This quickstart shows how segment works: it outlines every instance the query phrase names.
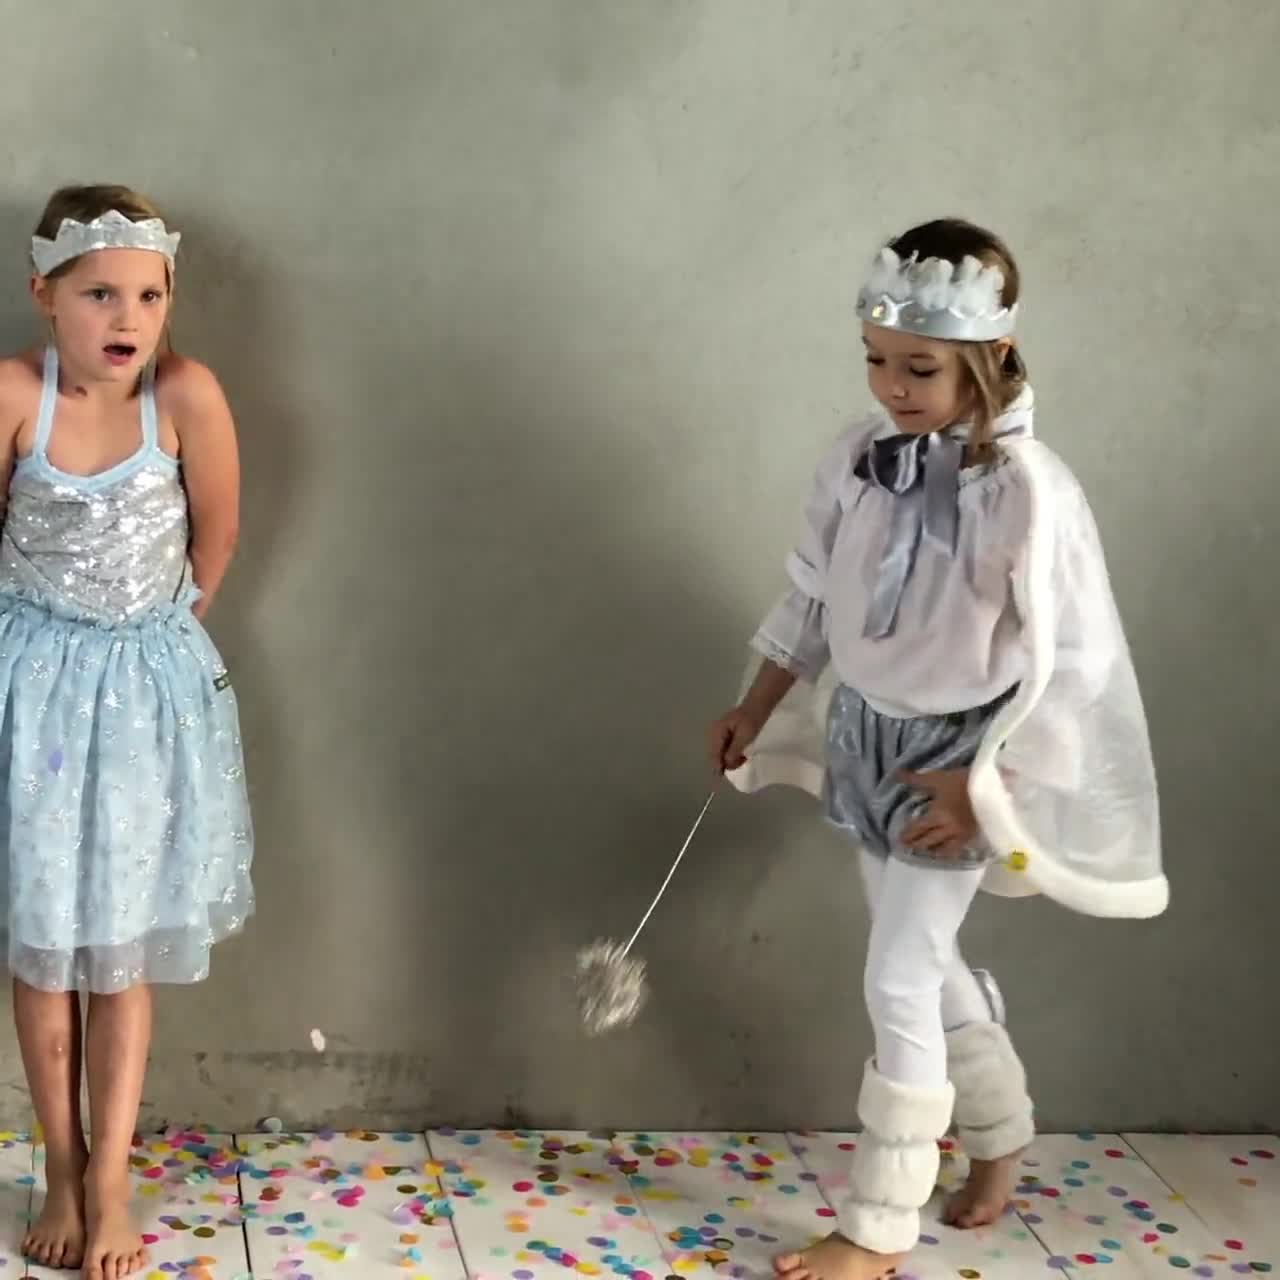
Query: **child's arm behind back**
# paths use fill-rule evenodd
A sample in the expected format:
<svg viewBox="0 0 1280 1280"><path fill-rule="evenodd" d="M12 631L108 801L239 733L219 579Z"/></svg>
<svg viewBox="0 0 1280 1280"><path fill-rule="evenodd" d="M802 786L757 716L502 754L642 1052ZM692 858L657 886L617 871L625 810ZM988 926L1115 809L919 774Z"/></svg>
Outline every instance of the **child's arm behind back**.
<svg viewBox="0 0 1280 1280"><path fill-rule="evenodd" d="M202 593L194 612L203 617L222 581L234 553L238 537L240 473L235 426L225 395L212 372L197 362L174 355L163 361L157 379L157 399L164 412L170 414L178 436L184 483L190 508L191 530L190 556L196 585Z"/></svg>

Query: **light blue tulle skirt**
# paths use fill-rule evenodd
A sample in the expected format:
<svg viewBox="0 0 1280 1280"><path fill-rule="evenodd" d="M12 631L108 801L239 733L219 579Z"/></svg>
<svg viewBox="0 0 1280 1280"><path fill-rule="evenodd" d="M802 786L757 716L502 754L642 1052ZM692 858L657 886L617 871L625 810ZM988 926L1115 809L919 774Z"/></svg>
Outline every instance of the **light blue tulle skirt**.
<svg viewBox="0 0 1280 1280"><path fill-rule="evenodd" d="M235 696L216 649L186 603L155 607L120 625L83 618L39 598L0 592L0 829L5 845L0 871L6 951L13 976L38 989L114 993L139 983L191 983L208 976L210 947L241 928L254 909L250 871L253 841Z"/></svg>

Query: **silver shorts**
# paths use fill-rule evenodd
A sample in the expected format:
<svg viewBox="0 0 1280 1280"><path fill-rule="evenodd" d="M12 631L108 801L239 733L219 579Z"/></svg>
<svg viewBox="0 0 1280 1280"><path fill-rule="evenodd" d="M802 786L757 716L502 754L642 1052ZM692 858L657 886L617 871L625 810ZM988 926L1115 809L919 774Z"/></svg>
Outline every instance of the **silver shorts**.
<svg viewBox="0 0 1280 1280"><path fill-rule="evenodd" d="M901 832L927 808L929 798L899 780L900 771L925 772L967 768L972 763L982 739L997 713L1014 695L1013 689L990 705L949 715L898 719L878 713L854 689L840 685L833 695L827 722L826 749L825 807L827 820L849 834L872 853L942 870L971 868L992 862L996 855L985 841L957 856L944 857L906 848L901 842Z"/></svg>

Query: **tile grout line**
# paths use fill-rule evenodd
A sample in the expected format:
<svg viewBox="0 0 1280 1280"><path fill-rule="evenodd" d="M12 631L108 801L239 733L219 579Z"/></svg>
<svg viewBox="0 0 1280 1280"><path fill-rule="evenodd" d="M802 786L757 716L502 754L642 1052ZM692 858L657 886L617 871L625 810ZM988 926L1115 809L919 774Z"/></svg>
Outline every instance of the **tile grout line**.
<svg viewBox="0 0 1280 1280"><path fill-rule="evenodd" d="M655 1247L656 1255L663 1263L669 1275L675 1273L677 1258L667 1256L665 1243L666 1239L651 1215L644 1199L642 1187L634 1182L631 1174L627 1173L625 1166L628 1162L623 1148L619 1143L619 1131L609 1129L608 1154L617 1156L621 1162L621 1166L610 1166L622 1179L627 1190L634 1199L637 1210L642 1215Z"/></svg>
<svg viewBox="0 0 1280 1280"><path fill-rule="evenodd" d="M811 1179L820 1196L834 1215L838 1214L838 1209L827 1192L817 1171L810 1166L805 1158L805 1150L799 1145L800 1131L784 1130L783 1135L786 1143L794 1156ZM838 1218L833 1218L833 1222L838 1222Z"/></svg>
<svg viewBox="0 0 1280 1280"><path fill-rule="evenodd" d="M1127 1133L1118 1133L1116 1136L1157 1179L1169 1192L1175 1203L1182 1203L1205 1230L1210 1239L1217 1240L1218 1233L1207 1219L1191 1201L1188 1195L1178 1190L1141 1152L1131 1141ZM1174 1135L1179 1138L1188 1139L1193 1135ZM1268 1261L1259 1255L1258 1261Z"/></svg>
<svg viewBox="0 0 1280 1280"><path fill-rule="evenodd" d="M1208 1224L1186 1197L1152 1164L1130 1140L1127 1133L1117 1132L1116 1136L1140 1163L1144 1165L1169 1192L1171 1196L1185 1204L1210 1234L1214 1234Z"/></svg>
<svg viewBox="0 0 1280 1280"><path fill-rule="evenodd" d="M462 1240L458 1221L453 1211L453 1200L444 1181L445 1161L437 1160L431 1142L431 1130L423 1130L423 1136L429 1161L440 1166L441 1172L433 1176L441 1197L449 1206L448 1222L461 1261L468 1280L473 1280L476 1274L469 1264Z"/></svg>
<svg viewBox="0 0 1280 1280"><path fill-rule="evenodd" d="M230 1137L231 1148L236 1158L236 1174L237 1196L239 1204L240 1228L244 1247L245 1273L247 1280L256 1280L249 1237L244 1194L243 1155L240 1146L240 1135L234 1132Z"/></svg>
<svg viewBox="0 0 1280 1280"><path fill-rule="evenodd" d="M1045 1252L1047 1257L1051 1259L1057 1256L1044 1239L1036 1230L1035 1225L1029 1222L1021 1209L1013 1203L1013 1210L1023 1227ZM1031 1144L1019 1155L1024 1156L1034 1152L1036 1139L1040 1136L1038 1130L1034 1135ZM1022 1184L1022 1180L1019 1176L1011 1194L1015 1201L1019 1195L1019 1188ZM1034 1179L1038 1184L1040 1180L1037 1174ZM1040 1167L1037 1159L1036 1169Z"/></svg>

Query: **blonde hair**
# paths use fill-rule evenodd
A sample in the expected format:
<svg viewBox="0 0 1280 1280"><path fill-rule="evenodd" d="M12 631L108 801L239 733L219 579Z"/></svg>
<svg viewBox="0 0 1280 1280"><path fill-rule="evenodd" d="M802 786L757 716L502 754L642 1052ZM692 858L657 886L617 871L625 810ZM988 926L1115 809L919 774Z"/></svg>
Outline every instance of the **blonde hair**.
<svg viewBox="0 0 1280 1280"><path fill-rule="evenodd" d="M968 447L971 462L986 462L992 458L994 421L1017 399L1026 386L1028 374L1024 361L1014 344L1003 350L997 342L955 342L965 384L972 403L973 432ZM897 237L889 246L901 257L939 258L957 265L970 255L988 266L998 267L1005 279L1000 301L1008 308L1018 303L1020 292L1020 273L1013 254L999 237L981 227L961 219L948 218L922 224Z"/></svg>
<svg viewBox="0 0 1280 1280"><path fill-rule="evenodd" d="M64 219L88 222L114 209L134 222L163 217L152 201L140 192L126 186L110 184L94 184L63 187L54 192L47 203L34 232L37 237L55 239ZM76 260L72 259L51 271L48 278L55 279L70 270ZM166 277L171 290L173 285L172 272L166 262Z"/></svg>

